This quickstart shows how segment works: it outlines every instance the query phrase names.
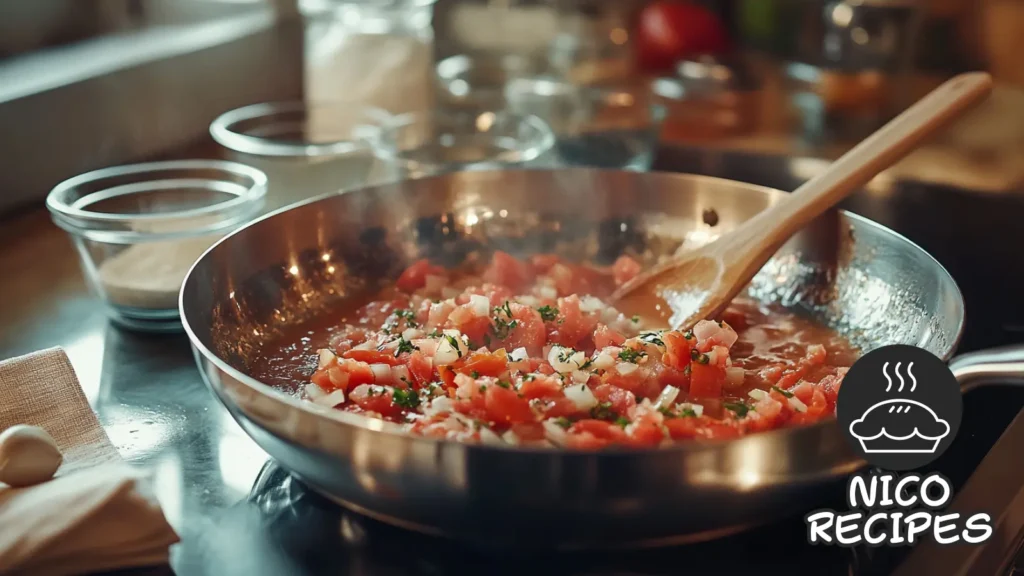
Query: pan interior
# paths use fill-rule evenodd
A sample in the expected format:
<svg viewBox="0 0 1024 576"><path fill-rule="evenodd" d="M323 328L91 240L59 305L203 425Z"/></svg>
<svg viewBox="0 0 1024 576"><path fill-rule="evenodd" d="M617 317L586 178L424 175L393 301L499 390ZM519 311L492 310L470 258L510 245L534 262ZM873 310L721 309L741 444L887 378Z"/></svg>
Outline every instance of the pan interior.
<svg viewBox="0 0 1024 576"><path fill-rule="evenodd" d="M626 253L647 264L716 239L770 204L784 199L785 194L737 182L686 175L573 169L553 171L466 172L369 188L320 198L267 217L231 235L202 258L188 278L183 293L183 313L199 340L219 357L244 373L262 346L276 338L284 328L331 310L396 278L405 266L421 257L451 267L503 250L512 254L555 253L571 260L607 264ZM940 265L916 246L886 229L848 213L834 212L824 215L784 246L752 282L747 294L763 302L776 303L837 330L864 352L886 344L914 344L948 359L958 339L963 318L961 298L954 282Z"/></svg>

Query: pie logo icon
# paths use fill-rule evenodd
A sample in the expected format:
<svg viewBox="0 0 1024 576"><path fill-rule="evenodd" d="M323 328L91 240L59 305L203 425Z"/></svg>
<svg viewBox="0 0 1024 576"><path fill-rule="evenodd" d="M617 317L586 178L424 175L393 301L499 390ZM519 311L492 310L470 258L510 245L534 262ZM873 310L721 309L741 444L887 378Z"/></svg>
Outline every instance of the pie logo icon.
<svg viewBox="0 0 1024 576"><path fill-rule="evenodd" d="M837 416L852 445L870 464L892 470L908 470L926 465L939 456L951 444L959 425L962 412L962 401L958 384L944 362L925 350L911 346L897 345L874 350L856 362L846 376L837 401Z"/></svg>

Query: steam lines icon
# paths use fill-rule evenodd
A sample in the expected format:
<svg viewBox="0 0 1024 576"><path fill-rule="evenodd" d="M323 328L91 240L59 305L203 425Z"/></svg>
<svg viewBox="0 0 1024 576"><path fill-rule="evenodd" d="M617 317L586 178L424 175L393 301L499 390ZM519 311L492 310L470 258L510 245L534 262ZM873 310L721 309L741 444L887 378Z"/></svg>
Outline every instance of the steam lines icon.
<svg viewBox="0 0 1024 576"><path fill-rule="evenodd" d="M942 439L950 433L949 423L939 417L932 408L916 400L899 397L881 401L868 408L861 417L853 421L850 426L850 434L858 439L865 453L934 453ZM897 362L893 369L898 385L888 373L889 361L882 366L882 374L886 381L885 393L914 393L917 388L917 380L913 373L913 361L905 367L906 379L900 369L903 362Z"/></svg>

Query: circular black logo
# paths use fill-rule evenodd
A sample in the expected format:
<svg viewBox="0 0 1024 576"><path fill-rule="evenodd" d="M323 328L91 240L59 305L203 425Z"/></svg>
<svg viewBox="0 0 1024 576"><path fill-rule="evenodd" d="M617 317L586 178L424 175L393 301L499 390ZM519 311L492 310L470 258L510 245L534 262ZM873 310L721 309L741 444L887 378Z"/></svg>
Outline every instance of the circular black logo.
<svg viewBox="0 0 1024 576"><path fill-rule="evenodd" d="M837 398L837 420L856 451L873 466L895 471L909 470L925 466L940 456L951 444L959 428L962 415L962 399L959 384L944 362L926 350L911 345L891 345L871 351L856 362L845 376Z"/></svg>

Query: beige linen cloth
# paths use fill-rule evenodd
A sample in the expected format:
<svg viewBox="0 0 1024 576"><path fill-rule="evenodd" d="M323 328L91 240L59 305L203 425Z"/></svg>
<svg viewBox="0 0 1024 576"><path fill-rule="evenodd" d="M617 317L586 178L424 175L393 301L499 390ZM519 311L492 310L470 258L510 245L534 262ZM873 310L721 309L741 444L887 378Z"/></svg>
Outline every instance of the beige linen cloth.
<svg viewBox="0 0 1024 576"><path fill-rule="evenodd" d="M54 479L35 486L14 489L0 482L0 575L56 576L86 574L122 568L160 564L167 562L169 545L179 541L151 492L148 475L123 463L87 402L64 350L55 348L0 362L0 431L16 424L41 426L53 437L65 458Z"/></svg>

